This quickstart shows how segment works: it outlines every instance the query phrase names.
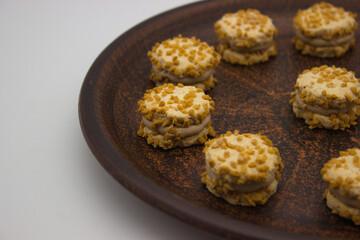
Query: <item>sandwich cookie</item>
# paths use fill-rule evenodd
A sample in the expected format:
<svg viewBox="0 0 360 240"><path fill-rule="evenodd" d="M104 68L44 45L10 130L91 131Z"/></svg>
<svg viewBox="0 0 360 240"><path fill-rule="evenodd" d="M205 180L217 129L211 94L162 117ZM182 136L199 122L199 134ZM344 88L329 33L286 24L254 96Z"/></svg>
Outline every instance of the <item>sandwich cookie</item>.
<svg viewBox="0 0 360 240"><path fill-rule="evenodd" d="M355 148L344 151L341 151L339 158L334 158L325 164L321 172L323 180L329 185L324 194L324 198L326 199L327 206L331 209L333 213L345 218L352 220L356 225L360 225L360 149Z"/></svg>
<svg viewBox="0 0 360 240"><path fill-rule="evenodd" d="M211 114L214 110L214 103L209 96L204 94L204 92L201 88L197 88L193 86L185 86L181 83L176 86L172 84L166 84L147 90L142 100L138 102L139 109L138 110L142 115L142 120L137 134L147 139L147 143L156 147L160 147L164 149L170 149L178 146L185 147L196 144L204 144L208 137L208 135L215 136L214 130L211 124Z"/></svg>
<svg viewBox="0 0 360 240"><path fill-rule="evenodd" d="M280 171L284 168L278 150L267 137L259 134L240 134L237 130L233 133L229 132L206 142L204 150L205 156L205 171L201 176L201 181L206 184L208 190L216 196L224 199L231 204L235 205L250 206L255 206L258 204L265 204L269 197L273 195L276 191L280 177Z"/></svg>
<svg viewBox="0 0 360 240"><path fill-rule="evenodd" d="M227 13L219 20L214 25L215 31L219 39L219 44L217 48L218 51L222 56L224 60L233 64L250 65L261 62L268 61L270 56L275 56L277 52L274 38L277 34L277 30L272 21L268 16L261 14L258 10L250 9L245 10L240 10L235 13Z"/></svg>
<svg viewBox="0 0 360 240"><path fill-rule="evenodd" d="M360 100L360 85L359 80L355 77L354 73L343 68L330 67L326 65L319 67L314 67L310 70L303 71L298 77L295 86L295 91L291 93L291 98L290 103L294 112L296 117L305 119L306 123L310 125L310 129L316 128L339 129L343 130L357 124L356 120L360 114L360 110L359 106Z"/></svg>
<svg viewBox="0 0 360 240"><path fill-rule="evenodd" d="M349 49L355 45L355 36L354 32L358 25L355 19L357 15L349 11L346 11L342 8L336 7L328 3L320 2L305 10L299 10L293 21L293 24L295 32L295 36L293 40L296 49L301 51L302 54L320 57L339 57L345 54Z"/></svg>
<svg viewBox="0 0 360 240"><path fill-rule="evenodd" d="M179 36L166 40L161 43L156 43L152 50L148 52L148 56L152 64L152 68L150 78L155 82L157 86L167 83L171 83L175 84L180 83L184 85L192 85L201 88L206 91L212 88L218 80L212 76L215 72L214 68L219 64L221 57L214 49L214 47L210 46L206 43L199 40L194 37L186 38L179 35Z"/></svg>

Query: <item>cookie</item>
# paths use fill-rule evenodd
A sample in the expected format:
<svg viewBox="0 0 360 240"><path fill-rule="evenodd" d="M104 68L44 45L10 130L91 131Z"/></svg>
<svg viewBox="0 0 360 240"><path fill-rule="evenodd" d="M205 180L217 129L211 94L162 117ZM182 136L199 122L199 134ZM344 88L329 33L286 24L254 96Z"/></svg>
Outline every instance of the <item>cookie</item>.
<svg viewBox="0 0 360 240"><path fill-rule="evenodd" d="M172 84L163 84L163 85L147 90L142 100L137 103L139 107L138 111L142 114L142 118L138 132L138 135L147 139L147 143L159 148L168 149L176 147L185 147L197 144L204 144L209 135L214 137L215 133L211 121L211 114L214 110L214 104L210 96L206 95L202 89L192 86L185 86L181 83L176 86Z"/></svg>
<svg viewBox="0 0 360 240"><path fill-rule="evenodd" d="M228 13L222 16L223 17L214 24L215 32L219 39L219 44L217 48L218 51L222 56L224 60L233 64L250 65L257 63L268 61L270 56L275 56L277 52L276 45L273 38L277 35L277 30L272 21L268 16L261 14L258 10L252 9L248 9L246 10L240 10L235 13Z"/></svg>
<svg viewBox="0 0 360 240"><path fill-rule="evenodd" d="M213 46L209 46L206 42L202 42L194 37L189 38L178 36L164 41L160 43L156 43L152 50L148 52L148 56L152 64L152 68L150 78L159 86L165 83L171 83L175 84L180 83L184 85L192 85L207 90L213 88L217 79L213 76L215 72L215 67L219 64L221 57L215 50Z"/></svg>
<svg viewBox="0 0 360 240"><path fill-rule="evenodd" d="M296 49L301 51L302 54L320 57L340 57L346 53L349 49L355 45L355 36L354 32L358 25L355 19L358 16L350 11L346 11L342 8L336 7L328 3L320 2L305 10L299 10L293 21L294 31L295 29L295 36L293 40Z"/></svg>
<svg viewBox="0 0 360 240"><path fill-rule="evenodd" d="M268 199L276 192L280 176L280 172L283 168L283 164L278 150L267 137L259 134L252 134L248 133L242 134L235 130L234 133L229 132L206 142L204 150L205 156L205 171L201 176L201 181L206 184L207 189L216 196L224 199L231 204L235 205L250 206L255 206L258 204L265 204Z"/></svg>
<svg viewBox="0 0 360 240"><path fill-rule="evenodd" d="M310 70L303 71L298 77L295 86L295 91L291 93L291 98L290 103L294 112L296 117L305 119L306 123L310 125L309 129L318 128L323 128L336 130L339 129L343 130L357 124L356 120L360 114L360 110L359 106L360 100L360 80L355 77L354 73L343 68L330 67L326 65L319 67L314 67Z"/></svg>
<svg viewBox="0 0 360 240"><path fill-rule="evenodd" d="M332 211L332 213L340 215L342 217L352 220L356 225L360 225L360 149L355 148L344 151L341 151L339 157L331 159L330 161L325 164L321 171L322 177L329 187L325 191L324 195L327 205Z"/></svg>

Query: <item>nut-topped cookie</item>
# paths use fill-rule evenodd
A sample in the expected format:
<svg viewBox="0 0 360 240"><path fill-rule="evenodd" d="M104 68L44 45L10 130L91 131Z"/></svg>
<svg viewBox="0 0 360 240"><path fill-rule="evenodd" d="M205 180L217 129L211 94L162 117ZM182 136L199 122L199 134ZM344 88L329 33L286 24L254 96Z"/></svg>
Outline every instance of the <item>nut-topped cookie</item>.
<svg viewBox="0 0 360 240"><path fill-rule="evenodd" d="M360 100L360 81L355 77L354 73L343 68L330 67L326 65L319 67L314 67L310 70L304 70L298 77L295 86L295 91L291 93L291 98L290 103L293 107L293 111L298 118L303 118L311 129L316 127L321 128L333 129L335 130L339 129L343 130L357 124L356 120L360 114L360 110L359 106Z"/></svg>
<svg viewBox="0 0 360 240"><path fill-rule="evenodd" d="M355 19L357 15L349 11L346 11L342 8L333 6L332 4L322 2L316 4L305 10L299 10L293 21L293 25L295 30L295 37L293 41L297 50L301 50L302 54L320 57L339 57L345 54L349 49L349 48L354 46L355 40L355 36L354 32L358 25Z"/></svg>
<svg viewBox="0 0 360 240"><path fill-rule="evenodd" d="M213 76L215 67L219 64L221 57L215 50L214 47L210 46L205 42L200 41L194 37L189 38L178 36L164 41L160 43L156 43L152 50L148 52L148 56L152 64L152 68L150 77L158 86L167 83L175 83L173 84L181 83L185 85L192 85L203 89L204 90L208 90L212 88L218 80Z"/></svg>
<svg viewBox="0 0 360 240"><path fill-rule="evenodd" d="M272 21L272 19L265 15L261 14L258 10L252 9L245 10L240 10L234 13L227 13L219 20L214 25L215 31L220 41L217 49L222 56L224 60L233 64L250 65L261 62L269 61L268 60L270 56L275 56L277 52L274 38L277 34L277 30Z"/></svg>
<svg viewBox="0 0 360 240"><path fill-rule="evenodd" d="M330 161L325 164L321 172L323 180L329 185L324 194L328 207L332 209L332 213L337 214L345 218L350 219L357 225L360 225L360 149L355 148L344 151L341 151L339 157L331 159Z"/></svg>
<svg viewBox="0 0 360 240"><path fill-rule="evenodd" d="M266 136L258 134L251 134L249 133L241 134L237 131L224 133L219 137L207 141L204 148L205 158L205 171L202 175L201 181L206 184L208 190L216 196L224 199L228 202L234 205L251 206L255 206L258 204L265 204L269 197L273 195L277 189L278 182L280 178L280 172L283 168L283 164L278 150Z"/></svg>
<svg viewBox="0 0 360 240"><path fill-rule="evenodd" d="M148 144L166 149L173 148L178 146L185 147L195 144L204 144L208 137L208 135L212 136L216 135L211 124L211 114L214 110L214 104L210 96L206 95L202 89L191 86L185 86L181 83L176 86L172 84L166 84L147 90L142 100L138 101L139 111L142 115L142 120L137 134L147 139Z"/></svg>

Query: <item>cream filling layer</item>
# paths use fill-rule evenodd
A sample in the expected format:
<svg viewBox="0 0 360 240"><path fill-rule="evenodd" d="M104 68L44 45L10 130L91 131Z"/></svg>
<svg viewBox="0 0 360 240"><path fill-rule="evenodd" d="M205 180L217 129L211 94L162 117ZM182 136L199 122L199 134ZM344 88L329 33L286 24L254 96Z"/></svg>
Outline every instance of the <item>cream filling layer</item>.
<svg viewBox="0 0 360 240"><path fill-rule="evenodd" d="M247 52L262 51L267 49L270 48L273 43L273 41L270 41L265 43L256 45L252 47L240 47L235 44L237 43L232 42L228 42L229 45L231 49L237 52Z"/></svg>
<svg viewBox="0 0 360 240"><path fill-rule="evenodd" d="M199 133L207 126L210 121L211 117L211 114L209 114L200 124L196 125L190 125L190 126L186 128L174 127L177 133L180 133L182 138L183 138L195 135ZM155 129L158 133L159 133L163 135L166 134L166 133L170 127L163 127L161 126ZM147 120L144 116L142 116L142 120L145 126L151 129L152 121Z"/></svg>
<svg viewBox="0 0 360 240"><path fill-rule="evenodd" d="M206 72L198 77L180 77L168 72L160 71L159 71L153 64L152 69L155 73L156 74L164 78L168 78L171 82L176 83L190 84L194 84L205 81L206 80L213 75L213 70L212 68L205 71Z"/></svg>
<svg viewBox="0 0 360 240"><path fill-rule="evenodd" d="M240 47L236 45L238 43L235 41L225 40L221 40L219 44L226 45L230 46L231 49L236 52L250 52L261 51L269 49L272 45L274 41L269 41L262 44L258 44L254 46L250 47Z"/></svg>
<svg viewBox="0 0 360 240"><path fill-rule="evenodd" d="M360 209L360 201L358 199L341 195L338 191L332 188L329 188L330 193L336 198L345 204L345 205L359 209Z"/></svg>
<svg viewBox="0 0 360 240"><path fill-rule="evenodd" d="M227 182L232 189L234 189L234 191L243 193L246 192L253 192L258 190L262 188L270 185L275 179L275 172L272 172L267 180L263 182L256 183L252 182L253 183L238 184ZM206 171L208 176L212 182L215 182L216 179L221 179L221 178L217 176L217 175L211 168L207 163L206 165Z"/></svg>
<svg viewBox="0 0 360 240"><path fill-rule="evenodd" d="M296 28L295 30L295 34L297 38L306 43L312 46L321 47L332 47L337 46L348 43L355 37L354 33L349 34L341 37L335 38L328 40L323 39L319 37L317 38L310 38L302 34L302 32L298 29Z"/></svg>
<svg viewBox="0 0 360 240"><path fill-rule="evenodd" d="M308 110L314 113L325 116L329 116L332 114L344 113L348 113L355 105L354 104L350 104L350 105L344 108L323 108L319 106L309 105L304 103L301 99L297 93L294 100L296 101L298 105L301 109Z"/></svg>

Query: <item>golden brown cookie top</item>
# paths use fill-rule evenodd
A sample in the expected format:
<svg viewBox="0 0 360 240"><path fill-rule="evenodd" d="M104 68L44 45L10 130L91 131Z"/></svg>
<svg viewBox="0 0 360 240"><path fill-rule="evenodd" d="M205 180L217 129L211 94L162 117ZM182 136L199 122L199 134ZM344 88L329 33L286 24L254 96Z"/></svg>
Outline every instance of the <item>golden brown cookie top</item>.
<svg viewBox="0 0 360 240"><path fill-rule="evenodd" d="M202 89L191 86L185 86L181 83L176 86L172 84L164 84L164 85L147 90L142 100L138 101L139 110L146 119L151 121L155 124L161 124L163 127L171 125L181 127L187 127L193 124L199 124L214 111L214 103L209 95L206 95Z"/></svg>
<svg viewBox="0 0 360 240"><path fill-rule="evenodd" d="M224 174L225 175L231 178L236 178L239 185L245 182L263 182L274 176L275 172L282 170L283 166L281 160L278 149L272 145L272 142L265 136L258 134L252 134L248 133L244 134L239 134L238 130L233 133L229 132L206 142L204 152L211 171L225 179ZM233 180L228 181L233 183Z"/></svg>
<svg viewBox="0 0 360 240"><path fill-rule="evenodd" d="M148 56L155 68L160 71L164 71L180 77L188 76L197 77L204 74L207 70L215 67L219 64L221 57L214 49L214 47L210 46L205 42L203 42L194 37L188 38L179 35L171 39L166 40L161 43L156 43L152 50L148 52Z"/></svg>
<svg viewBox="0 0 360 240"><path fill-rule="evenodd" d="M355 148L345 150L340 152L340 156L336 158L332 158L329 162L326 163L321 171L322 177L325 182L329 184L330 187L334 189L342 195L347 195L358 198L360 201L360 149Z"/></svg>
<svg viewBox="0 0 360 240"><path fill-rule="evenodd" d="M349 105L360 103L360 80L355 77L354 73L343 68L337 68L334 66L330 67L326 65L319 67L314 67L310 70L304 70L298 77L295 87L302 101L307 104L314 105L319 105L325 108L343 108Z"/></svg>
<svg viewBox="0 0 360 240"><path fill-rule="evenodd" d="M245 10L240 10L235 13L227 13L219 20L214 25L216 34L218 35L220 39L234 43L238 47L251 47L260 44L267 43L273 40L273 37L277 35L277 29L273 24L271 19L267 16L262 14L257 10L253 9L249 9Z"/></svg>
<svg viewBox="0 0 360 240"><path fill-rule="evenodd" d="M294 27L300 29L303 34L309 37L320 37L328 40L329 39L350 34L354 32L358 25L355 19L357 15L340 7L336 7L331 4L325 2L321 2L316 4L309 8L305 10L299 10L293 22L294 23Z"/></svg>

